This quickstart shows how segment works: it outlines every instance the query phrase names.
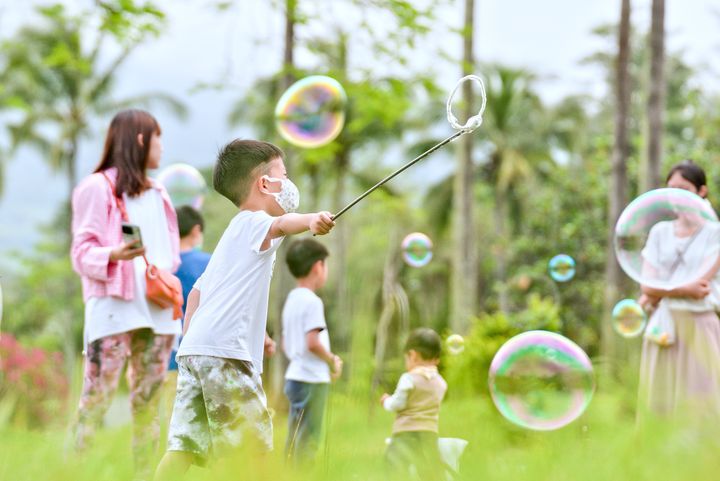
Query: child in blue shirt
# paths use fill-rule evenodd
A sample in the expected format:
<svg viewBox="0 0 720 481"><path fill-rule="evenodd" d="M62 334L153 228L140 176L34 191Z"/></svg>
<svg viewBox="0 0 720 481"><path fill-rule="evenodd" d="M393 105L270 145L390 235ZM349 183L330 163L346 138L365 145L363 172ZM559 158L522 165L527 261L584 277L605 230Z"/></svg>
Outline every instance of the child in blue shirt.
<svg viewBox="0 0 720 481"><path fill-rule="evenodd" d="M210 253L202 252L201 247L203 242L204 220L200 212L187 204L176 209L178 221L180 240L180 253L181 263L175 275L180 279L182 286L184 303L183 304L183 313L185 312L188 296L194 284L205 270L211 257ZM177 371L177 365L175 357L179 343L178 337L170 358L169 371Z"/></svg>

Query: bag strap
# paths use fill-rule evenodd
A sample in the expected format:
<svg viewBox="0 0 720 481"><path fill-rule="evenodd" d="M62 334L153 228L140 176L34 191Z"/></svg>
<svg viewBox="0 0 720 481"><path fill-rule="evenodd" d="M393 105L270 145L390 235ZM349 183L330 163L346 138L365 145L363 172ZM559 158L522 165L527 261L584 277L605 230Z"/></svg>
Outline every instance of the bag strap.
<svg viewBox="0 0 720 481"><path fill-rule="evenodd" d="M118 197L117 192L115 186L107 175L105 171L100 172L104 176L110 187L117 206L121 213L122 220L129 223L129 218L126 210L124 202L122 198Z"/></svg>
<svg viewBox="0 0 720 481"><path fill-rule="evenodd" d="M107 175L105 171L100 172L104 177L108 183L110 187L117 206L121 213L122 220L129 223L129 217L126 210L124 200L117 196L117 192L114 184ZM148 268L151 266L145 255L143 254L143 258Z"/></svg>

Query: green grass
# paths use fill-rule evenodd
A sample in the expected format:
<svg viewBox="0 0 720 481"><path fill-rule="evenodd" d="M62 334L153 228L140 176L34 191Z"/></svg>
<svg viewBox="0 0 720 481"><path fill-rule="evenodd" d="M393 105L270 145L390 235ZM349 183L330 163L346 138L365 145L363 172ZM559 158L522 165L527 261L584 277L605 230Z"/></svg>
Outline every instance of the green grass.
<svg viewBox="0 0 720 481"><path fill-rule="evenodd" d="M720 434L714 429L674 428L668 424L649 426L641 436L635 428L634 415L626 397L599 392L583 417L562 429L551 432L535 432L513 427L500 416L486 397L446 400L441 413L441 436L466 438L470 443L461 463L462 480L654 480L716 480L720 478ZM390 431L393 416L368 403L368 398L337 393L332 395L325 458L321 458L313 469L302 474L285 468L282 455L286 432L285 418L278 414L275 419L275 452L259 459L237 458L214 470L194 468L188 473L188 480L210 479L216 481L243 479L294 480L386 480L382 467L384 441ZM81 456L64 454L65 433L59 429L46 432L32 432L9 429L0 430L0 480L102 481L131 480L130 427L102 430L93 448Z"/></svg>

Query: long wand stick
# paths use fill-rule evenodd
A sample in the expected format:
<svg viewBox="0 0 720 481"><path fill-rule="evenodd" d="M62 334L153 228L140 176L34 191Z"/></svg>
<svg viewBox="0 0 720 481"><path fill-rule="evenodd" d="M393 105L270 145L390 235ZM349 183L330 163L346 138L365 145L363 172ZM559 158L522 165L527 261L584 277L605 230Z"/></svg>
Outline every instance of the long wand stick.
<svg viewBox="0 0 720 481"><path fill-rule="evenodd" d="M475 75L467 75L458 81L450 95L446 103L446 111L448 120L451 125L457 132L429 149L380 181L347 205L333 216L333 220L337 220L344 213L381 186L416 163L435 151L464 134L470 133L481 125L482 121L482 115L485 109L486 103L486 94L484 84L481 78ZM469 80L479 83L482 100L480 109L477 115L470 117L465 124L461 124L453 114L451 109L452 105L452 100L461 84Z"/></svg>
<svg viewBox="0 0 720 481"><path fill-rule="evenodd" d="M387 176L355 199L333 216L333 220L336 220L344 213L375 190L416 163L453 140L468 132L469 131L459 131L432 147L428 150Z"/></svg>

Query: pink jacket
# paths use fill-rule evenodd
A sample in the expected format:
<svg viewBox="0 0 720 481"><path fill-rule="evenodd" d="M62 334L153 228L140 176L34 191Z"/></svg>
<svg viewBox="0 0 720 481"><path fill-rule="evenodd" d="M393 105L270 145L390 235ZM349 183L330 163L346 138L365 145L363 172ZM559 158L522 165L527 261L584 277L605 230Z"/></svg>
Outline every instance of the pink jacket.
<svg viewBox="0 0 720 481"><path fill-rule="evenodd" d="M111 249L122 243L121 223L123 218L116 204L111 187L102 173L94 173L82 180L74 190L72 197L72 232L71 259L74 270L81 276L84 300L94 297L113 296L132 301L134 293L134 274L132 261L109 262ZM173 264L172 271L176 270L180 264L179 249L179 234L176 214L165 188L151 178L152 187L159 191L163 200L172 249ZM117 178L116 167L104 171L114 184Z"/></svg>

